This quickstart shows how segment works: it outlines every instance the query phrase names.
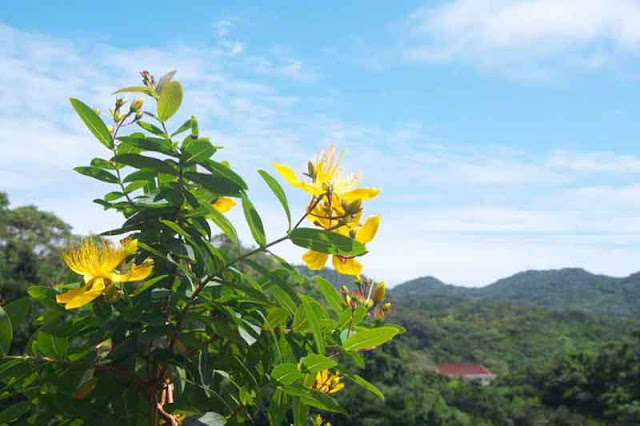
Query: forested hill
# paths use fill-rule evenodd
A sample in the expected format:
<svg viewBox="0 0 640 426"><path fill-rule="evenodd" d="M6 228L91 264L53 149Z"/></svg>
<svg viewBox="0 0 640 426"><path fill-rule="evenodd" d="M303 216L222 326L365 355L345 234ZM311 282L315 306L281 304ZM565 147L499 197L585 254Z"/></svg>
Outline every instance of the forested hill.
<svg viewBox="0 0 640 426"><path fill-rule="evenodd" d="M438 295L498 301L510 301L516 303L561 310L573 310L610 315L640 315L640 272L627 277L619 278L594 274L579 268L566 268L557 270L529 271L521 272L481 288L471 288L447 284L431 276L419 278L397 285L391 292L394 297L399 298L427 295Z"/></svg>

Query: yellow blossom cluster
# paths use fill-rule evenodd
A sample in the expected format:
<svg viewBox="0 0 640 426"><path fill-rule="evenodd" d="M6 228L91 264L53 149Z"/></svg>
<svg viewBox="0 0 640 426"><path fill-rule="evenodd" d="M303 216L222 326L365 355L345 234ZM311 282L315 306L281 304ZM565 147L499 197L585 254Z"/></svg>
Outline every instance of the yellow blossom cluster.
<svg viewBox="0 0 640 426"><path fill-rule="evenodd" d="M359 243L367 244L375 237L380 223L380 216L375 216L363 220L362 201L374 198L379 194L379 190L375 188L359 187L360 177L356 174L345 173L340 166L342 155L337 155L334 146L330 145L328 149L317 156L315 160L308 163L308 169L305 175L310 181L299 179L295 172L289 167L275 163L274 166L278 172L288 183L307 192L312 198L307 211L307 218L315 225L323 229L356 239ZM332 261L334 268L340 273L347 275L359 275L362 271L362 264L353 257L334 255ZM328 260L329 254L310 250L303 255L303 260L309 269L316 270L322 269Z"/></svg>
<svg viewBox="0 0 640 426"><path fill-rule="evenodd" d="M136 253L138 246L138 241L134 239L126 239L121 241L121 245L117 247L107 240L97 240L93 237L86 240L79 246L65 251L64 260L70 269L83 277L84 283L81 287L56 295L56 302L64 304L66 309L78 308L87 304L103 294L112 295L116 294L116 284L121 283L145 280L151 273L153 269L153 259L147 259L141 265L134 264L130 265L127 272L121 272L116 270L128 257Z"/></svg>
<svg viewBox="0 0 640 426"><path fill-rule="evenodd" d="M344 388L344 383L341 383L341 378L339 372L332 373L328 370L322 370L317 373L314 382L311 387L314 389L326 394L334 394L338 392Z"/></svg>

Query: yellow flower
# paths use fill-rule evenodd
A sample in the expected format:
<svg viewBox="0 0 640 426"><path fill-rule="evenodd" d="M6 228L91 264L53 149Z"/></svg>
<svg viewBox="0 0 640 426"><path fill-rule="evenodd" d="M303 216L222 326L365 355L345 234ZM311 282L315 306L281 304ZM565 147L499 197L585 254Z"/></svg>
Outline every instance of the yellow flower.
<svg viewBox="0 0 640 426"><path fill-rule="evenodd" d="M334 230L334 232L351 237L364 244L369 243L375 236L379 227L380 221L380 216L375 216L368 219L363 225L348 223ZM360 275L362 271L363 267L359 261L352 257L333 255L332 264L337 272L346 275ZM311 270L321 270L326 264L329 256L328 254L309 250L303 255L302 259L306 265Z"/></svg>
<svg viewBox="0 0 640 426"><path fill-rule="evenodd" d="M235 200L231 198L227 197L220 197L210 204L213 207L221 213L225 213L232 209L236 204Z"/></svg>
<svg viewBox="0 0 640 426"><path fill-rule="evenodd" d="M121 247L115 247L109 241L101 240L98 244L92 237L78 247L67 251L64 255L64 260L70 269L83 276L84 285L78 288L56 296L57 302L65 305L65 309L73 309L86 305L108 290L116 283L120 283L144 280L151 274L153 267L153 259L147 259L140 265L132 264L127 273L120 273L115 270L126 258L137 251L138 242L134 239L123 240Z"/></svg>
<svg viewBox="0 0 640 426"><path fill-rule="evenodd" d="M322 196L326 194L334 194L344 201L364 200L373 198L379 194L379 190L375 188L358 188L360 177L355 174L345 174L340 167L340 163L342 155L337 156L333 145L330 145L328 149L317 156L315 162L311 162L309 167L311 182L309 183L299 179L293 170L287 166L274 163L273 165L281 176L289 183L294 186L302 189L313 196Z"/></svg>
<svg viewBox="0 0 640 426"><path fill-rule="evenodd" d="M332 374L327 370L322 370L316 374L315 382L312 384L312 388L326 394L333 394L338 392L344 388L344 384L340 383L340 379L339 372Z"/></svg>

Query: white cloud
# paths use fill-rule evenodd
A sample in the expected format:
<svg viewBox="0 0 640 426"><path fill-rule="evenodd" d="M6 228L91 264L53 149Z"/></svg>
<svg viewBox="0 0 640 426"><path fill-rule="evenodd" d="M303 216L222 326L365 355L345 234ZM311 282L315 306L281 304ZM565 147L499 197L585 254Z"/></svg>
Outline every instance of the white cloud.
<svg viewBox="0 0 640 426"><path fill-rule="evenodd" d="M433 62L446 61L460 61L473 63L515 75L522 73L528 76L543 76L559 68L597 68L611 61L613 57L622 52L637 53L640 43L640 3L636 0L453 0L424 5L412 13L407 21L407 37L404 53L413 60Z"/></svg>

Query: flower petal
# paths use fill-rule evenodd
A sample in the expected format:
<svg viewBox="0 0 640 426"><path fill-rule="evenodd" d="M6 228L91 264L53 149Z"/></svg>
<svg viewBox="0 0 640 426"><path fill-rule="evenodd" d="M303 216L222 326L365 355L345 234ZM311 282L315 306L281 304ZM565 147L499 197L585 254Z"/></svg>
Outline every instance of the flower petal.
<svg viewBox="0 0 640 426"><path fill-rule="evenodd" d="M337 272L346 275L359 275L362 271L363 267L361 263L355 259L339 256L334 255L332 263Z"/></svg>
<svg viewBox="0 0 640 426"><path fill-rule="evenodd" d="M89 290L91 286L90 281L78 288L70 290L64 293L56 295L56 302L60 304L65 304L82 294Z"/></svg>
<svg viewBox="0 0 640 426"><path fill-rule="evenodd" d="M76 292L73 290L70 291L75 293L66 298L65 307L67 310L81 307L89 303L98 297L104 292L105 286L105 282L102 277L98 277L78 290L86 290L88 291ZM65 296L64 294L59 296Z"/></svg>
<svg viewBox="0 0 640 426"><path fill-rule="evenodd" d="M236 204L235 200L231 198L227 197L219 197L217 200L210 205L221 213L225 213L232 209Z"/></svg>
<svg viewBox="0 0 640 426"><path fill-rule="evenodd" d="M380 215L368 218L362 227L356 232L355 239L360 242L364 244L369 243L375 236L378 230L380 222Z"/></svg>
<svg viewBox="0 0 640 426"><path fill-rule="evenodd" d="M345 201L349 202L357 200L364 200L371 199L377 196L380 192L380 190L376 188L357 188L357 189L343 193L339 194L339 197Z"/></svg>
<svg viewBox="0 0 640 426"><path fill-rule="evenodd" d="M318 270L322 269L325 265L328 259L328 254L309 250L303 255L302 259L305 263L308 269L314 270Z"/></svg>
<svg viewBox="0 0 640 426"><path fill-rule="evenodd" d="M314 185L310 184L300 180L292 169L287 166L282 165L275 163L273 163L274 168L276 168L277 172L290 184L295 187L302 189L311 195L315 196L320 195L324 193L323 189Z"/></svg>
<svg viewBox="0 0 640 426"><path fill-rule="evenodd" d="M122 248L127 257L133 254L137 251L138 247L138 239L126 238L122 240L121 241Z"/></svg>
<svg viewBox="0 0 640 426"><path fill-rule="evenodd" d="M299 180L295 173L289 166L281 165L276 163L272 163L277 172L290 184L295 187L303 188L303 181Z"/></svg>
<svg viewBox="0 0 640 426"><path fill-rule="evenodd" d="M140 265L132 264L127 272L123 274L113 272L108 275L108 278L114 282L127 282L140 281L146 279L151 273L153 269L154 264L152 259L148 258Z"/></svg>

